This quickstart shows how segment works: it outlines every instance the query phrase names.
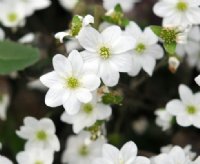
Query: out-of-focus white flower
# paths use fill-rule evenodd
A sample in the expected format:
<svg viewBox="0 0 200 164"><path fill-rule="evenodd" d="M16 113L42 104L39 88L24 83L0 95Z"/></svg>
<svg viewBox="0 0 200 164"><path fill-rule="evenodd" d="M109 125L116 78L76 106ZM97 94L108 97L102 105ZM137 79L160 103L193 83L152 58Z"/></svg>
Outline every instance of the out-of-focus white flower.
<svg viewBox="0 0 200 164"><path fill-rule="evenodd" d="M200 86L200 75L199 75L195 78L195 82Z"/></svg>
<svg viewBox="0 0 200 164"><path fill-rule="evenodd" d="M130 70L131 66L131 57L128 51L132 49L135 45L135 39L132 37L127 36L123 35L122 30L117 26L111 26L107 28L101 33L100 33L93 28L91 27L86 27L82 29L78 37L78 39L82 47L87 50L82 52L86 67L101 77L105 85L109 86L113 86L117 85L120 76L119 72L127 72Z"/></svg>
<svg viewBox="0 0 200 164"><path fill-rule="evenodd" d="M5 2L1 3L0 8L0 20L2 24L6 27L10 27L10 28L22 26L25 24L25 18L26 16L23 6L18 3L11 1L7 1L9 2Z"/></svg>
<svg viewBox="0 0 200 164"><path fill-rule="evenodd" d="M60 144L58 139L56 135L55 134L55 128L54 124L51 119L45 118L38 120L32 117L26 117L24 120L24 125L20 127L20 130L16 131L17 135L22 138L26 140L27 140L26 147L28 149L34 147L51 150L52 151L59 151L60 149Z"/></svg>
<svg viewBox="0 0 200 164"><path fill-rule="evenodd" d="M170 150L171 151L167 153L163 153L157 156L152 159L153 164L191 164L192 161L190 160L188 156L187 157L184 151L181 147L177 146L175 146Z"/></svg>
<svg viewBox="0 0 200 164"><path fill-rule="evenodd" d="M200 155L196 160L191 163L192 164L199 164L200 162Z"/></svg>
<svg viewBox="0 0 200 164"><path fill-rule="evenodd" d="M8 157L2 156L0 155L0 163L3 164L12 164L14 163L7 158Z"/></svg>
<svg viewBox="0 0 200 164"><path fill-rule="evenodd" d="M102 137L101 137L95 141L91 141L90 138L90 134L87 132L82 132L78 135L69 137L66 144L66 149L63 153L62 158L62 163L75 164L92 164L92 160L93 160L101 155L102 145L107 141Z"/></svg>
<svg viewBox="0 0 200 164"><path fill-rule="evenodd" d="M32 43L35 38L35 37L34 33L29 33L25 35L17 41L19 41L19 42L23 44Z"/></svg>
<svg viewBox="0 0 200 164"><path fill-rule="evenodd" d="M79 1L80 0L59 0L60 3L63 8L70 11L74 9Z"/></svg>
<svg viewBox="0 0 200 164"><path fill-rule="evenodd" d="M152 76L156 63L156 59L159 59L163 57L164 53L164 52L161 46L157 44L158 40L158 37L154 34L150 28L145 28L144 32L142 32L142 31L138 25L134 22L130 22L128 26L126 28L125 33L130 36L134 37L136 39L136 43L133 49L130 51L131 57L132 66L128 73L130 76L134 76L138 75L141 69L143 68L145 72Z"/></svg>
<svg viewBox="0 0 200 164"><path fill-rule="evenodd" d="M200 98L200 94L199 92L194 94L193 95L192 90L185 85L181 84L179 87L179 92L180 100L178 99L171 100L171 101L167 103L166 108L167 111L172 115L176 117L177 122L180 126L187 127L192 125L198 128L200 128L200 108L199 104Z"/></svg>
<svg viewBox="0 0 200 164"><path fill-rule="evenodd" d="M70 53L68 59L64 56L59 54L57 55L53 58L53 64L55 71L53 71L42 76L40 79L43 84L49 88L49 89L46 95L45 100L46 105L51 107L55 107L63 105L65 109L68 114L73 115L79 112L81 104L82 103L87 103L92 100L92 95L91 91L95 90L99 87L100 83L100 79L93 73L92 72L88 72L84 67L83 59L78 51L75 50Z"/></svg>
<svg viewBox="0 0 200 164"><path fill-rule="evenodd" d="M30 16L31 15L37 10L41 10L46 8L50 6L51 5L51 1L49 0L17 0L16 4L17 3L18 3L22 6L24 11L25 11L26 16Z"/></svg>
<svg viewBox="0 0 200 164"><path fill-rule="evenodd" d="M114 8L117 4L120 4L123 10L126 12L130 11L133 7L134 7L135 3L139 2L141 0L103 0L103 5L106 10L110 10Z"/></svg>
<svg viewBox="0 0 200 164"><path fill-rule="evenodd" d="M103 120L108 119L111 115L112 111L111 107L100 102L98 102L98 98L96 93L93 94L93 99L89 102L85 104L82 104L80 108L81 108L77 114L72 116L64 112L62 116L61 115L61 120L70 124L73 124L73 131L76 133L78 133L85 128L94 125L97 120Z"/></svg>
<svg viewBox="0 0 200 164"><path fill-rule="evenodd" d="M153 9L154 13L158 16L163 18L163 24L164 26L168 25L179 26L185 26L189 25L200 24L200 10L199 5L200 7L200 1L194 0L159 0L155 5Z"/></svg>
<svg viewBox="0 0 200 164"><path fill-rule="evenodd" d="M0 93L0 119L2 120L6 120L7 116L7 113L6 115L8 107L10 103L10 98L8 94L6 93Z"/></svg>
<svg viewBox="0 0 200 164"><path fill-rule="evenodd" d="M28 149L27 149L24 151L18 153L16 157L18 164L51 164L53 163L54 155L53 151L49 149L42 149L37 147L33 147Z"/></svg>
<svg viewBox="0 0 200 164"><path fill-rule="evenodd" d="M138 150L136 145L134 142L130 141L123 145L123 147L119 150L115 147L112 145L108 144L104 144L102 150L102 157L96 158L92 164L150 164L150 160L148 158L140 156L137 156Z"/></svg>
<svg viewBox="0 0 200 164"><path fill-rule="evenodd" d="M178 56L185 57L183 56L187 55L187 59L186 57L188 63L191 67L195 67L195 65L200 72L200 69L200 38L200 28L197 26L193 26L190 30L188 34L188 36L187 43L183 45L179 44L177 46L176 52Z"/></svg>
<svg viewBox="0 0 200 164"><path fill-rule="evenodd" d="M0 41L5 39L5 33L1 27L0 30Z"/></svg>
<svg viewBox="0 0 200 164"><path fill-rule="evenodd" d="M194 160L196 156L196 153L191 150L192 148L192 146L190 145L186 145L183 149L185 153L186 156L190 158L188 159ZM161 147L161 153L168 153L172 150L174 146L172 145L166 145L168 146Z"/></svg>
<svg viewBox="0 0 200 164"><path fill-rule="evenodd" d="M132 123L132 127L135 132L140 135L144 133L146 130L148 126L148 120L144 117L142 117L136 120Z"/></svg>
<svg viewBox="0 0 200 164"><path fill-rule="evenodd" d="M169 69L172 73L175 73L179 67L180 63L179 59L176 58L178 57L170 57L168 61Z"/></svg>
<svg viewBox="0 0 200 164"><path fill-rule="evenodd" d="M68 30L63 32L59 32L55 34L55 38L60 40L61 43L63 43L63 39L66 37L70 37L74 38L73 37L77 38L82 29L87 26L93 23L94 23L94 17L90 15L87 15L84 17L77 15L76 17L75 15L72 21L72 24L71 29Z"/></svg>
<svg viewBox="0 0 200 164"><path fill-rule="evenodd" d="M77 50L81 50L82 49L81 45L80 45L78 40L74 38L75 39L72 39L68 40L65 44L65 46L67 53L70 53L71 51L76 49Z"/></svg>
<svg viewBox="0 0 200 164"><path fill-rule="evenodd" d="M159 109L155 111L155 115L157 116L156 119L156 124L161 127L162 127L162 130L165 131L171 128L172 123L172 119L173 117L169 112L164 109Z"/></svg>
<svg viewBox="0 0 200 164"><path fill-rule="evenodd" d="M27 84L28 88L32 89L36 89L42 91L46 91L47 90L47 86L46 88L39 79L35 80L34 80L30 82Z"/></svg>

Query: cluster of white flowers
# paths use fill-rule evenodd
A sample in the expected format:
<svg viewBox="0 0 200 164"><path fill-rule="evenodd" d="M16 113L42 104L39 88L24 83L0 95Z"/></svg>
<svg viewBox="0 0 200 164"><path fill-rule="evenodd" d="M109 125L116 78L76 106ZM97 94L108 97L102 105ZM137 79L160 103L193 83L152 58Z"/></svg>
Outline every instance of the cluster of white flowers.
<svg viewBox="0 0 200 164"><path fill-rule="evenodd" d="M20 130L16 131L17 135L23 139L27 140L24 151L18 153L16 157L18 163L21 164L51 164L53 163L54 155L54 151L59 151L60 149L60 144L58 139L56 135L55 134L55 128L54 124L51 119L45 118L38 120L32 117L26 117L24 120L24 126L20 127Z"/></svg>
<svg viewBox="0 0 200 164"><path fill-rule="evenodd" d="M12 28L23 26L25 25L26 17L28 17L32 15L36 10L40 10L48 7L49 5L50 7L51 1L49 0L13 0L1 0L0 3L0 11L1 9L0 18L0 22L1 22L3 26L7 27Z"/></svg>

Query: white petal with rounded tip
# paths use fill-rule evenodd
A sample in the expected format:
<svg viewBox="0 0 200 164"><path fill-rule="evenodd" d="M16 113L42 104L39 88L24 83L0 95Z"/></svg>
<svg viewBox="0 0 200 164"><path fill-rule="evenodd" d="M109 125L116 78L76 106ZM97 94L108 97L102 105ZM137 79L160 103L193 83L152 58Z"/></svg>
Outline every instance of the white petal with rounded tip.
<svg viewBox="0 0 200 164"><path fill-rule="evenodd" d="M83 66L83 59L81 55L77 50L74 50L69 54L68 59L70 61L72 68L73 75L77 76L78 75L81 73Z"/></svg>
<svg viewBox="0 0 200 164"><path fill-rule="evenodd" d="M39 122L40 125L43 130L44 128L46 132L47 131L52 134L55 133L56 129L55 130L55 126L53 122L53 121L47 118L42 118Z"/></svg>
<svg viewBox="0 0 200 164"><path fill-rule="evenodd" d="M192 92L190 88L189 88L185 85L181 84L180 86L179 84L179 94L181 99L184 104L189 105L192 103L193 103L193 101L194 97Z"/></svg>
<svg viewBox="0 0 200 164"><path fill-rule="evenodd" d="M45 104L50 107L56 107L62 105L62 101L63 95L65 91L61 88L61 89L54 88L50 88L47 93L45 97Z"/></svg>
<svg viewBox="0 0 200 164"><path fill-rule="evenodd" d="M97 116L97 118L98 120L102 120L106 119L111 116L112 112L112 110L110 106L102 104L103 103L98 103L96 106L97 110L98 109L97 113L98 111Z"/></svg>
<svg viewBox="0 0 200 164"><path fill-rule="evenodd" d="M100 44L102 43L101 37L98 31L93 28L88 26L89 27L84 27L80 32L78 36L78 40L79 40L81 46L85 49L91 52L96 52L99 45Z"/></svg>
<svg viewBox="0 0 200 164"><path fill-rule="evenodd" d="M108 27L104 30L103 31L101 34L102 35L103 43L106 44L111 45L115 45L116 41L119 40L120 36L121 37L122 32L119 26L114 25L109 27Z"/></svg>
<svg viewBox="0 0 200 164"><path fill-rule="evenodd" d="M167 103L166 108L167 111L171 114L175 115L179 115L179 114L184 112L185 108L185 107L181 101L177 99L173 99L175 100L171 100L171 101Z"/></svg>
<svg viewBox="0 0 200 164"><path fill-rule="evenodd" d="M146 55L144 55L142 60L140 60L141 62L141 64L145 72L149 74L149 76L152 76L156 63L155 59L153 57Z"/></svg>
<svg viewBox="0 0 200 164"><path fill-rule="evenodd" d="M59 39L60 42L63 43L64 38L68 36L69 36L71 35L67 32L59 32L55 34L55 38L58 39Z"/></svg>
<svg viewBox="0 0 200 164"><path fill-rule="evenodd" d="M153 45L150 46L150 48L149 46L145 53L146 54L150 55L156 59L160 59L164 56L164 52L162 47L160 45L156 44Z"/></svg>
<svg viewBox="0 0 200 164"><path fill-rule="evenodd" d="M147 158L145 157L139 156L137 157L136 158L136 159L134 163L135 164L150 164L150 160ZM163 164L163 163L162 162L162 164Z"/></svg>
<svg viewBox="0 0 200 164"><path fill-rule="evenodd" d="M114 45L113 43L112 51L115 55L116 54L124 53L130 50L134 49L136 42L135 38L130 36L121 36L120 39L118 39L115 43Z"/></svg>
<svg viewBox="0 0 200 164"><path fill-rule="evenodd" d="M108 160L113 162L113 164L115 160L119 158L119 153L120 153L118 149L112 145L108 144L104 144L102 149L102 153L104 154L102 154L104 158L108 159Z"/></svg>
<svg viewBox="0 0 200 164"><path fill-rule="evenodd" d="M178 163L182 164L183 163L184 164L186 159L185 158L185 154L184 150L180 147L179 146L175 146L175 148L174 146L170 152L169 151L169 156L173 159L174 163Z"/></svg>
<svg viewBox="0 0 200 164"><path fill-rule="evenodd" d="M117 85L117 84L119 80L119 76L120 78L119 72L112 67L109 62L103 62L105 63L101 63L100 68L100 76L102 79L105 85L109 86L113 86Z"/></svg>
<svg viewBox="0 0 200 164"><path fill-rule="evenodd" d="M82 81L83 87L84 87L90 90L91 91L95 90L96 89L100 86L101 81L100 81L99 77L95 76L97 75L91 74L88 74L84 75L81 79L81 83Z"/></svg>
<svg viewBox="0 0 200 164"><path fill-rule="evenodd" d="M130 76L134 76L138 75L142 67L140 61L140 59L136 57L133 57L132 60L132 64L131 68L128 73Z"/></svg>
<svg viewBox="0 0 200 164"><path fill-rule="evenodd" d="M179 114L176 118L178 124L184 127L187 127L193 124L192 123L190 120L188 115L184 114L180 115Z"/></svg>
<svg viewBox="0 0 200 164"><path fill-rule="evenodd" d="M86 15L83 19L83 26L86 26L92 23L94 23L94 17L91 15Z"/></svg>
<svg viewBox="0 0 200 164"><path fill-rule="evenodd" d="M135 160L137 153L138 150L136 144L134 142L130 141L131 142L126 142L128 143L124 144L120 151L121 155L122 154L124 161L128 163L128 162L130 163L129 161L131 160L133 162Z"/></svg>
<svg viewBox="0 0 200 164"><path fill-rule="evenodd" d="M200 86L200 75L199 75L195 78L195 82Z"/></svg>
<svg viewBox="0 0 200 164"><path fill-rule="evenodd" d="M76 96L80 102L84 103L88 103L90 100L91 102L92 96L91 92L87 89L83 88L79 88L81 89L77 89L76 92Z"/></svg>
<svg viewBox="0 0 200 164"><path fill-rule="evenodd" d="M72 72L72 68L71 64L68 59L64 56L60 54L58 54L54 56L53 59L53 66L55 70L58 75L63 77L70 76Z"/></svg>
<svg viewBox="0 0 200 164"><path fill-rule="evenodd" d="M157 3L156 3L153 8L154 13L158 16L163 17L165 17L173 15L174 13L173 7L175 6L171 5L168 3L161 1Z"/></svg>
<svg viewBox="0 0 200 164"><path fill-rule="evenodd" d="M133 36L137 41L139 39L142 34L142 30L140 28L135 22L131 21L127 27L126 26L125 33L128 35L132 34L130 35Z"/></svg>
<svg viewBox="0 0 200 164"><path fill-rule="evenodd" d="M3 164L13 164L12 161L11 161L7 158L3 156L0 155L0 163Z"/></svg>
<svg viewBox="0 0 200 164"><path fill-rule="evenodd" d="M55 71L51 71L53 72L50 72L40 77L40 80L42 83L43 84L47 87L49 88L54 87L60 88L62 87L62 83L63 83L61 79Z"/></svg>
<svg viewBox="0 0 200 164"><path fill-rule="evenodd" d="M199 114L193 117L193 121L192 122L195 127L200 128L200 115Z"/></svg>
<svg viewBox="0 0 200 164"><path fill-rule="evenodd" d="M113 164L113 162L103 158L98 158L94 160L92 164Z"/></svg>
<svg viewBox="0 0 200 164"><path fill-rule="evenodd" d="M145 29L143 33L143 37L146 38L146 42L148 45L152 45L157 43L158 42L158 38L153 32L150 27L149 27L145 28Z"/></svg>
<svg viewBox="0 0 200 164"><path fill-rule="evenodd" d="M70 115L74 115L78 113L80 109L81 104L79 100L77 99L75 95L72 94L67 100L67 101L63 103L63 105L65 109L66 112Z"/></svg>

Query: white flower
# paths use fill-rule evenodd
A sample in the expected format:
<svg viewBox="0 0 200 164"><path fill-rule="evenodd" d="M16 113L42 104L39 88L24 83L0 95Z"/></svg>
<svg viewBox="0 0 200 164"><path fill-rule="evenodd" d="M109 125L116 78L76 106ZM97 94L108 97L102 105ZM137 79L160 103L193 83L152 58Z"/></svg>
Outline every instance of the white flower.
<svg viewBox="0 0 200 164"><path fill-rule="evenodd" d="M44 149L46 150L40 148L34 147L33 148L27 149L24 151L18 153L16 157L18 164L52 164L53 162L54 154L51 150L47 149Z"/></svg>
<svg viewBox="0 0 200 164"><path fill-rule="evenodd" d="M5 39L5 33L1 27L0 30L0 41Z"/></svg>
<svg viewBox="0 0 200 164"><path fill-rule="evenodd" d="M171 128L172 123L172 119L173 117L169 112L164 109L159 109L155 111L155 115L157 116L156 119L156 124L161 127L162 127L162 130L165 131Z"/></svg>
<svg viewBox="0 0 200 164"><path fill-rule="evenodd" d="M174 116L176 116L177 123L181 126L186 127L193 125L198 128L200 128L200 103L199 105L200 98L200 94L199 92L195 94L192 93L191 89L186 86L182 84L182 85L179 86L179 92L180 100L178 99L171 100L171 101L167 103L166 108L167 111Z"/></svg>
<svg viewBox="0 0 200 164"><path fill-rule="evenodd" d="M34 41L35 37L34 33L29 33L25 35L18 40L18 42L23 44L32 43Z"/></svg>
<svg viewBox="0 0 200 164"><path fill-rule="evenodd" d="M89 26L89 25L94 23L94 17L90 15L87 15L84 17L78 15L73 18L77 20L74 23L72 19L72 24L71 29L68 30L63 32L59 32L55 34L55 38L60 40L61 43L63 43L64 38L67 37L73 37L77 38L79 34L83 28Z"/></svg>
<svg viewBox="0 0 200 164"><path fill-rule="evenodd" d="M199 75L195 78L195 82L200 86L200 75Z"/></svg>
<svg viewBox="0 0 200 164"><path fill-rule="evenodd" d="M200 155L196 160L191 163L192 164L199 164L200 162Z"/></svg>
<svg viewBox="0 0 200 164"><path fill-rule="evenodd" d="M177 70L180 64L179 58L178 60L177 57L171 56L173 57L169 57L168 63L169 67L169 70L173 73L175 73Z"/></svg>
<svg viewBox="0 0 200 164"><path fill-rule="evenodd" d="M139 0L103 0L103 5L106 10L110 10L114 8L117 4L120 4L123 10L126 12L130 11L134 6L135 3L139 2Z"/></svg>
<svg viewBox="0 0 200 164"><path fill-rule="evenodd" d="M55 134L55 128L54 124L51 119L45 118L38 120L32 117L26 117L24 120L24 126L22 126L21 125L20 130L16 131L17 135L22 138L26 140L27 140L26 147L28 149L32 147L39 147L44 149L48 149L54 151L59 151L60 149L60 144L58 139L56 135Z"/></svg>
<svg viewBox="0 0 200 164"><path fill-rule="evenodd" d="M59 2L64 9L69 10L73 10L76 6L79 1L80 0L59 0Z"/></svg>
<svg viewBox="0 0 200 164"><path fill-rule="evenodd" d="M154 7L153 10L156 15L160 17L163 17L163 24L164 26L168 25L179 26L185 26L189 25L200 24L200 10L199 5L200 7L200 1L196 0L161 0L157 2Z"/></svg>
<svg viewBox="0 0 200 164"><path fill-rule="evenodd" d="M138 149L134 142L130 141L131 142L128 142L119 150L115 147L109 144L104 144L103 148L102 149L102 157L95 159L93 163L91 164L150 164L150 160L148 158L140 156L137 156Z"/></svg>
<svg viewBox="0 0 200 164"><path fill-rule="evenodd" d="M116 26L111 26L107 28L101 33L100 33L93 28L91 27L86 27L82 29L78 37L78 39L82 47L87 50L82 52L85 64L87 68L97 73L102 79L105 85L110 86L114 86L118 83L120 75L119 72L127 72L129 71L131 66L130 55L127 51L132 49L134 47L135 43L135 39L131 37L127 36L124 36L120 27Z"/></svg>
<svg viewBox="0 0 200 164"><path fill-rule="evenodd" d="M59 55L54 56L53 60L53 64L55 71L53 71L42 76L40 79L43 84L49 88L49 89L46 95L45 100L46 105L52 107L56 107L62 105L63 105L67 113L71 115L75 114L79 112L81 103L87 103L92 100L92 95L91 91L92 91L96 90L99 86L100 84L100 80L94 73L90 73L83 69L84 65L83 64L83 60L79 52L75 50L70 53L68 58L62 55L57 54Z"/></svg>
<svg viewBox="0 0 200 164"><path fill-rule="evenodd" d="M158 59L162 58L164 54L163 50L160 45L157 44L158 40L158 38L152 31L149 27L147 29L146 27L143 33L142 31L138 25L134 22L130 22L128 26L126 28L125 33L135 38L136 39L136 43L134 47L130 52L132 59L131 58L132 64L132 66L129 72L127 73L131 76L135 76L138 75L138 74L142 68L143 68L145 72L149 74L151 76L155 67L156 63L156 59Z"/></svg>
<svg viewBox="0 0 200 164"><path fill-rule="evenodd" d="M68 40L65 44L65 46L67 53L70 53L71 51L76 49L77 50L81 50L82 49L81 45L80 45L78 40L76 38Z"/></svg>
<svg viewBox="0 0 200 164"><path fill-rule="evenodd" d="M188 156L187 157L184 151L181 147L177 146L174 146L169 153L163 153L153 158L153 164L190 164L191 161Z"/></svg>
<svg viewBox="0 0 200 164"><path fill-rule="evenodd" d="M98 139L95 141L91 141L90 138L90 134L86 132L81 132L80 134L76 136L72 136L68 138L68 140L66 144L66 149L63 153L62 158L62 163L75 164L92 164L92 160L95 158L99 157L101 154L102 145L106 142L104 138L103 137Z"/></svg>
<svg viewBox="0 0 200 164"><path fill-rule="evenodd" d="M11 161L7 158L3 156L0 155L0 163L3 164L13 164L12 161Z"/></svg>
<svg viewBox="0 0 200 164"><path fill-rule="evenodd" d="M108 105L106 105L100 102L98 102L98 98L96 93L93 94L93 99L89 102L85 104L82 104L80 108L81 108L79 112L75 115L72 116L64 112L62 116L61 115L61 120L70 124L73 124L73 131L76 133L78 133L86 127L90 127L90 126L94 125L97 120L104 120L111 116L112 111L110 106Z"/></svg>
<svg viewBox="0 0 200 164"><path fill-rule="evenodd" d="M16 27L23 26L25 22L25 15L26 17L25 12L23 6L18 3L10 1L6 2L1 3L0 8L1 12L0 13L0 20L2 24L6 27Z"/></svg>
<svg viewBox="0 0 200 164"><path fill-rule="evenodd" d="M178 44L177 47L176 52L179 56L184 57L186 55L187 55L187 59L186 57L188 63L191 67L195 67L195 65L200 72L200 55L199 57L200 51L200 28L197 26L193 26L190 30L188 34L188 36L187 43L183 45Z"/></svg>
<svg viewBox="0 0 200 164"><path fill-rule="evenodd" d="M186 156L190 158L192 160L196 157L196 153L191 150L192 149L192 145L186 145L183 149ZM172 145L166 145L168 146L161 147L161 153L168 153L172 150L174 146Z"/></svg>
<svg viewBox="0 0 200 164"><path fill-rule="evenodd" d="M8 94L6 93L0 93L0 119L5 120L6 120L7 116L6 115L8 114L6 114L8 106L9 106L10 102L10 98Z"/></svg>
<svg viewBox="0 0 200 164"><path fill-rule="evenodd" d="M17 0L19 1L15 3L20 3L18 4L22 5L23 8L26 14L26 16L30 16L31 15L37 10L45 9L46 8L50 6L51 5L51 1L49 0Z"/></svg>

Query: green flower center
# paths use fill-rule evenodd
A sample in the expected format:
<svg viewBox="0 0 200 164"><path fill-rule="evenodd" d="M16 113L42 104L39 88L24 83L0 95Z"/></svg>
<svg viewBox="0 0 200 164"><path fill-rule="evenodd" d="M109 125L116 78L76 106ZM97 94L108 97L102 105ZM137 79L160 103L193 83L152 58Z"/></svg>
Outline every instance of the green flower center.
<svg viewBox="0 0 200 164"><path fill-rule="evenodd" d="M66 86L71 89L75 89L79 87L80 85L79 80L78 79L74 77L71 77L67 79L66 82Z"/></svg>
<svg viewBox="0 0 200 164"><path fill-rule="evenodd" d="M187 106L187 110L188 114L191 114L192 115L196 113L197 111L196 107L192 106Z"/></svg>
<svg viewBox="0 0 200 164"><path fill-rule="evenodd" d="M176 7L179 11L183 12L187 10L188 8L188 4L185 2L181 1L177 3Z"/></svg>
<svg viewBox="0 0 200 164"><path fill-rule="evenodd" d="M136 46L135 51L140 54L144 52L146 48L146 46L142 43L140 43Z"/></svg>
<svg viewBox="0 0 200 164"><path fill-rule="evenodd" d="M84 157L88 155L89 154L89 150L87 146L86 145L82 145L79 150L79 154Z"/></svg>
<svg viewBox="0 0 200 164"><path fill-rule="evenodd" d="M110 53L110 49L106 47L101 47L99 51L99 53L101 57L101 58L106 59L108 59L109 58L111 54Z"/></svg>
<svg viewBox="0 0 200 164"><path fill-rule="evenodd" d="M37 161L33 164L45 164L41 161Z"/></svg>
<svg viewBox="0 0 200 164"><path fill-rule="evenodd" d="M13 12L14 13L9 13L7 16L8 20L11 22L15 22L16 21L18 16L17 15L17 14Z"/></svg>
<svg viewBox="0 0 200 164"><path fill-rule="evenodd" d="M83 111L88 114L89 114L93 111L93 107L92 104L88 103L86 104L84 104L83 107Z"/></svg>
<svg viewBox="0 0 200 164"><path fill-rule="evenodd" d="M178 34L176 29L174 28L163 28L161 31L160 35L161 39L165 42L163 43L170 44L176 42L177 34Z"/></svg>
<svg viewBox="0 0 200 164"><path fill-rule="evenodd" d="M41 141L45 141L47 139L47 135L45 131L43 130L41 130L37 132L36 135L37 139Z"/></svg>

